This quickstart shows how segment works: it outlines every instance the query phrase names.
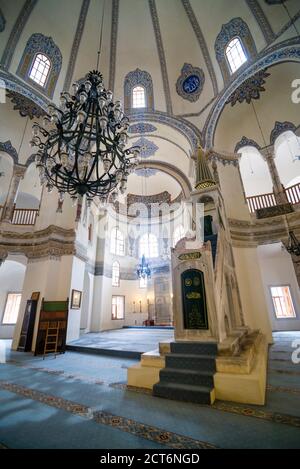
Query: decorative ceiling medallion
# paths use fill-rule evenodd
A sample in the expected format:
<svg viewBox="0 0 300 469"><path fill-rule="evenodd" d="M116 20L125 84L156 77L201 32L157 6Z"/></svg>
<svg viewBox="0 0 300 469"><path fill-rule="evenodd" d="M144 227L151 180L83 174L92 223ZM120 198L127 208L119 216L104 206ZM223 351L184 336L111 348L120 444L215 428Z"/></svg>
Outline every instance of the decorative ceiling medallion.
<svg viewBox="0 0 300 469"><path fill-rule="evenodd" d="M179 95L183 98L193 102L197 101L202 91L205 82L205 78L203 70L197 67L193 67L191 64L185 63L181 70L181 74L177 81L176 86L176 90Z"/></svg>
<svg viewBox="0 0 300 469"><path fill-rule="evenodd" d="M265 84L266 80L265 79L271 74L266 72L266 70L261 70L243 82L232 94L225 103L231 103L231 106L234 106L237 102L241 103L245 101L250 105L251 99L260 99L260 93L266 89L262 86Z"/></svg>
<svg viewBox="0 0 300 469"><path fill-rule="evenodd" d="M158 170L150 168L137 168L135 171L136 175L139 176L144 177L148 177L155 176L157 174Z"/></svg>
<svg viewBox="0 0 300 469"><path fill-rule="evenodd" d="M7 96L11 101L14 105L14 109L19 111L20 115L23 117L30 117L30 119L37 118L38 118L45 115L45 111L32 101L28 98L13 91L7 91L6 94Z"/></svg>
<svg viewBox="0 0 300 469"><path fill-rule="evenodd" d="M149 133L153 132L157 130L157 127L149 123L145 123L141 122L141 123L134 124L129 127L128 132L128 133L137 134Z"/></svg>
<svg viewBox="0 0 300 469"><path fill-rule="evenodd" d="M144 137L140 137L135 143L134 141L134 145L140 147L140 157L143 158L148 158L155 155L156 152L159 148L155 143L149 140Z"/></svg>

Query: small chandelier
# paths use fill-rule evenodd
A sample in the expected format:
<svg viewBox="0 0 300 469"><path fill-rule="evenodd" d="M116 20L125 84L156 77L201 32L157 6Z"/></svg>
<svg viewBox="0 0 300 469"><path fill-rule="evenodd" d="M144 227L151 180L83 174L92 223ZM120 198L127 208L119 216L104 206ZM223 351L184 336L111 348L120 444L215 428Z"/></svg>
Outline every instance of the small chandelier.
<svg viewBox="0 0 300 469"><path fill-rule="evenodd" d="M116 202L119 190L122 195L126 190L128 177L138 164L139 147L126 148L128 137L127 132L129 125L129 120L123 113L120 101L112 102L113 93L104 88L102 74L95 70L89 72L84 82L72 84L73 95L63 90L60 97L60 108L52 104L48 105L48 113L44 118L43 127L35 122L33 126L33 138L30 144L37 147L36 162L42 185L46 186L50 193L55 186L59 193L59 203L63 202L65 193L69 193L74 203L82 204L82 197L86 195L88 206L94 197L99 196L101 204L108 200L109 193L111 202Z"/></svg>
<svg viewBox="0 0 300 469"><path fill-rule="evenodd" d="M287 251L292 255L292 254L296 256L300 256L300 243L296 237L293 231L289 231L289 237L288 244L285 246Z"/></svg>
<svg viewBox="0 0 300 469"><path fill-rule="evenodd" d="M143 278L143 279L152 277L151 276L151 270L148 263L146 262L145 255L142 256L142 261L139 265L137 269L137 275L139 279Z"/></svg>

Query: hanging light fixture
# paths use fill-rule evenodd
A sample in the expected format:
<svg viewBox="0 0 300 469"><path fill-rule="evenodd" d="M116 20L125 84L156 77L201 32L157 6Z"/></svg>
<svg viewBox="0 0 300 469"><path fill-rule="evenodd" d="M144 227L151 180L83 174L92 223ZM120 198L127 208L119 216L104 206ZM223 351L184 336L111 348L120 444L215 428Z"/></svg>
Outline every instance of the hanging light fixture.
<svg viewBox="0 0 300 469"><path fill-rule="evenodd" d="M50 193L55 186L59 193L59 203L62 204L66 193L70 194L73 201L81 208L82 196L86 195L88 206L94 197L99 196L101 203L105 203L111 193L111 200L116 201L118 194L118 190L123 194L126 190L128 177L138 163L139 147L126 148L128 137L127 132L129 125L129 120L123 112L120 101L113 102L113 92L104 88L102 73L98 72L99 59L101 50L104 7L103 11L97 63L97 70L90 71L82 82L72 84L73 95L64 90L60 96L60 107L50 104L48 108L48 113L43 120L43 127L35 122L33 126L33 138L31 144L37 147L36 162L42 185L46 186ZM77 219L81 216L77 213Z"/></svg>
<svg viewBox="0 0 300 469"><path fill-rule="evenodd" d="M289 237L287 245L285 246L287 251L292 255L299 256L300 256L300 243L298 239L296 237L293 231L289 231Z"/></svg>
<svg viewBox="0 0 300 469"><path fill-rule="evenodd" d="M144 253L142 256L142 260L137 269L137 275L139 279L143 278L143 279L152 277L151 276L151 270L148 263L146 261Z"/></svg>

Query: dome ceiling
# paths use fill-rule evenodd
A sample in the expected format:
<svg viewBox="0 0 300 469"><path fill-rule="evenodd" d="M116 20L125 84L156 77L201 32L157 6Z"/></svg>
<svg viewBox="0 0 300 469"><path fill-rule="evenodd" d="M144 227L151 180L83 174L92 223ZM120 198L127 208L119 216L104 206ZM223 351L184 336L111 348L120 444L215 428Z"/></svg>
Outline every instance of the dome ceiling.
<svg viewBox="0 0 300 469"><path fill-rule="evenodd" d="M0 16L0 77L9 77L10 92L17 93L32 99L43 108L51 100L58 103L61 90L70 88L73 81L83 78L89 70L96 68L100 28L103 14L103 28L100 67L106 88L114 91L114 100L119 99L128 109L131 125L129 130L130 144L139 143L142 148L142 161L153 174L147 178L153 192L156 185L151 183L156 174L163 184L170 180L169 187L172 198L193 185L194 165L191 157L198 143L206 144L210 149L214 144L219 151L232 152L236 144L244 135L256 141L260 138L249 117L247 105L226 106L226 94L232 83L239 80L240 71L232 77L226 76L221 56L229 36L235 33L238 24L248 53L253 62L276 47L275 43L293 38L295 33L281 5L269 5L263 0L133 0L16 0L1 0ZM30 58L38 46L51 56L55 65L48 88L43 89L29 80L25 73ZM272 76L266 80L266 92L262 94L263 100L269 99L265 109L272 121L265 125L267 134L273 128L275 121L289 120L298 126L294 111L281 116L282 106L278 107L269 92L291 64L282 64L282 70L267 66ZM133 111L130 107L128 90L138 79L142 79L149 99L145 111ZM298 14L299 0L289 0L288 5L291 18ZM132 194L140 184L143 172L141 168L132 178ZM28 103L14 101L15 109L25 108ZM289 70L299 76L299 63ZM6 135L6 140L13 139L13 135ZM168 187L159 187L158 192Z"/></svg>
<svg viewBox="0 0 300 469"><path fill-rule="evenodd" d="M61 53L62 61L53 99L58 99L60 91L64 88L68 88L74 79L79 79L96 66L100 27L104 7L103 35L100 68L104 76L106 86L114 90L116 96L123 99L124 95L124 80L127 74L138 69L145 71L150 75L153 83L153 97L154 109L178 116L192 114L199 114L224 87L224 79L218 58L216 39L222 46L232 20L237 19L248 29L254 42L253 46L258 52L274 39L276 33L286 22L280 6L270 6L263 2L248 0L236 2L235 0L215 0L211 2L204 0L54 0L50 2L43 0L1 0L1 9L4 20L1 35L0 54L2 66L11 72L19 74L19 67L25 45L33 34L39 34L52 39L56 47L56 57ZM289 5L291 16L298 11L297 1L291 0Z"/></svg>

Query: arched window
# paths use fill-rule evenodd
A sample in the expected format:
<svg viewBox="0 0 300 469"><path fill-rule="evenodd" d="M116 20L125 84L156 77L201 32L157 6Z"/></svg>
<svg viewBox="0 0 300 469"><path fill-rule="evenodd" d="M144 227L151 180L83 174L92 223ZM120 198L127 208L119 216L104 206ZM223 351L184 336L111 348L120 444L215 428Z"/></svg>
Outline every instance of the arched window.
<svg viewBox="0 0 300 469"><path fill-rule="evenodd" d="M124 256L125 252L124 236L123 233L117 228L113 228L112 232L111 233L111 237L110 250L112 254Z"/></svg>
<svg viewBox="0 0 300 469"><path fill-rule="evenodd" d="M32 67L29 74L29 78L36 82L39 85L43 87L45 86L50 69L51 65L50 61L45 55L41 54L37 54L34 59Z"/></svg>
<svg viewBox="0 0 300 469"><path fill-rule="evenodd" d="M132 91L132 107L135 108L144 108L146 107L146 103L145 88L141 86L135 86Z"/></svg>
<svg viewBox="0 0 300 469"><path fill-rule="evenodd" d="M116 261L114 261L112 267L112 286L117 287L121 286L120 285L120 266L118 262Z"/></svg>
<svg viewBox="0 0 300 469"><path fill-rule="evenodd" d="M182 239L185 235L185 233L184 229L182 225L178 225L174 231L173 236L173 247L175 247L178 241Z"/></svg>
<svg viewBox="0 0 300 469"><path fill-rule="evenodd" d="M241 40L237 37L236 37L230 41L227 46L225 51L226 57L228 61L230 67L231 73L233 73L241 67L247 60L246 54L245 54Z"/></svg>
<svg viewBox="0 0 300 469"><path fill-rule="evenodd" d="M61 69L62 63L62 55L58 46L54 42L52 38L39 33L34 33L29 38L27 42L23 53L16 73L25 81L29 82L31 86L36 86L46 95L51 98L52 98Z"/></svg>
<svg viewBox="0 0 300 469"><path fill-rule="evenodd" d="M137 68L137 69L130 72L125 76L124 83L124 111L129 112L132 110L145 109L143 110L154 111L154 104L153 85L151 76L146 70L141 70Z"/></svg>
<svg viewBox="0 0 300 469"><path fill-rule="evenodd" d="M216 58L219 64L223 77L225 84L230 80L233 73L243 64L249 60L255 60L257 53L257 51L255 43L248 26L240 16L232 19L227 23L222 25L221 29L216 39L214 47L215 48Z"/></svg>
<svg viewBox="0 0 300 469"><path fill-rule="evenodd" d="M158 243L157 238L154 234L150 233L145 233L145 234L141 236L139 246L139 253L141 258L144 254L146 258L153 258L158 257Z"/></svg>

